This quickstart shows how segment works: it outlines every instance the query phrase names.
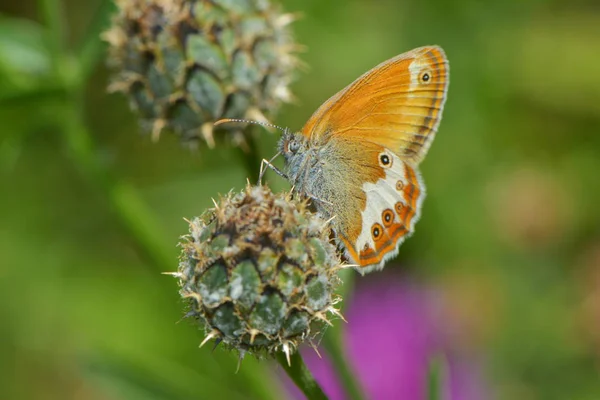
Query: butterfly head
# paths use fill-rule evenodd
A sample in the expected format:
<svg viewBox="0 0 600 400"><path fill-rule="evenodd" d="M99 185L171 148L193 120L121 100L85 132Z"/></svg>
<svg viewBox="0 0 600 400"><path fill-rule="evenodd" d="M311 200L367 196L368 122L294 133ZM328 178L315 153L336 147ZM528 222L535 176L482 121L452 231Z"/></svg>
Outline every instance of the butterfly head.
<svg viewBox="0 0 600 400"><path fill-rule="evenodd" d="M279 145L279 151L284 157L287 169L288 175L293 184L296 184L296 180L300 173L300 171L305 164L305 160L309 152L309 143L307 138L300 132L296 132L286 131L280 140Z"/></svg>
<svg viewBox="0 0 600 400"><path fill-rule="evenodd" d="M279 145L279 150L284 156L287 160L292 157L306 150L308 146L307 140L305 136L300 132L293 132L286 130L280 140Z"/></svg>

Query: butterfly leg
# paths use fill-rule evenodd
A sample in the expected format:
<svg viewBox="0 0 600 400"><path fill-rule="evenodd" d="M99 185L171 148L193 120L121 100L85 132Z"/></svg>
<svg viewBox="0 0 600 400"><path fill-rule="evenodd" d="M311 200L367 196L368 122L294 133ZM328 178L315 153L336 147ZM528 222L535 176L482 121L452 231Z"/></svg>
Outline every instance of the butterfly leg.
<svg viewBox="0 0 600 400"><path fill-rule="evenodd" d="M279 153L278 153L270 160L263 159L261 162L258 184L262 184L262 179L267 169L268 168L272 170L277 174L287 180L289 180L288 176L282 171L278 168L273 165L272 162L278 155L279 157Z"/></svg>

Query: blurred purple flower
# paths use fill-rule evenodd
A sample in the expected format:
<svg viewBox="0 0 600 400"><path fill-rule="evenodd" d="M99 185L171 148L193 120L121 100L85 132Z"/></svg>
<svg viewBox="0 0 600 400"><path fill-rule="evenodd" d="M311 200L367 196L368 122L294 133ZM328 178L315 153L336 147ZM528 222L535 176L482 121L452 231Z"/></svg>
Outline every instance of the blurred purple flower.
<svg viewBox="0 0 600 400"><path fill-rule="evenodd" d="M357 285L345 314L348 323L345 327L344 345L353 368L368 398L375 400L401 399L406 400L427 400L427 382L430 361L436 356L444 354L448 362L445 400L486 400L490 398L483 381L476 361L464 359L454 352L444 337L444 326L439 321L436 303L440 302L434 291L393 274L382 273L357 279ZM319 359L312 349L301 350L306 363L331 400L345 400L344 393L331 364L322 350L323 359ZM302 399L303 395L290 383L290 390L294 398Z"/></svg>

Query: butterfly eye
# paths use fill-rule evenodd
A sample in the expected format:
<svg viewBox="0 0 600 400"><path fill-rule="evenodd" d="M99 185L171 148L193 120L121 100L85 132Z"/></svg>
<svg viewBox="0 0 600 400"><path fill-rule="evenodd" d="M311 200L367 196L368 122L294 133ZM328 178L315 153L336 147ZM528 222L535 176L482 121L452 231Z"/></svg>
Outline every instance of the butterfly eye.
<svg viewBox="0 0 600 400"><path fill-rule="evenodd" d="M394 219L393 211L391 209L387 209L383 212L382 217L383 221L385 226L388 227L391 225Z"/></svg>
<svg viewBox="0 0 600 400"><path fill-rule="evenodd" d="M386 153L382 153L379 157L380 165L385 168L389 168L391 166L392 162L391 156Z"/></svg>
<svg viewBox="0 0 600 400"><path fill-rule="evenodd" d="M376 224L373 225L372 230L372 235L375 240L379 239L381 237L383 230L382 226L381 225L376 223Z"/></svg>
<svg viewBox="0 0 600 400"><path fill-rule="evenodd" d="M404 183L400 180L398 180L396 184L396 190L398 191L402 191L404 187Z"/></svg>
<svg viewBox="0 0 600 400"><path fill-rule="evenodd" d="M299 142L295 140L291 140L288 145L288 150L293 153L295 153L299 150L300 146Z"/></svg>
<svg viewBox="0 0 600 400"><path fill-rule="evenodd" d="M430 83L432 78L432 73L428 70L424 70L426 71L422 71L419 76L419 81L424 84L426 84Z"/></svg>

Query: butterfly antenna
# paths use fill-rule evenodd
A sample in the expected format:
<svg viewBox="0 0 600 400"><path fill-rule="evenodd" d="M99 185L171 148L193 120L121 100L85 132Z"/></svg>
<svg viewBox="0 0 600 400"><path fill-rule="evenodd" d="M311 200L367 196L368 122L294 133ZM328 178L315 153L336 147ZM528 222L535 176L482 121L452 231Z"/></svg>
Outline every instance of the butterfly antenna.
<svg viewBox="0 0 600 400"><path fill-rule="evenodd" d="M235 119L225 118L227 119L222 119L215 122L214 126L220 125L226 123L246 123L260 125L264 127L268 127L277 129L285 133L288 130L277 125L266 122L260 121L249 120L241 119Z"/></svg>

